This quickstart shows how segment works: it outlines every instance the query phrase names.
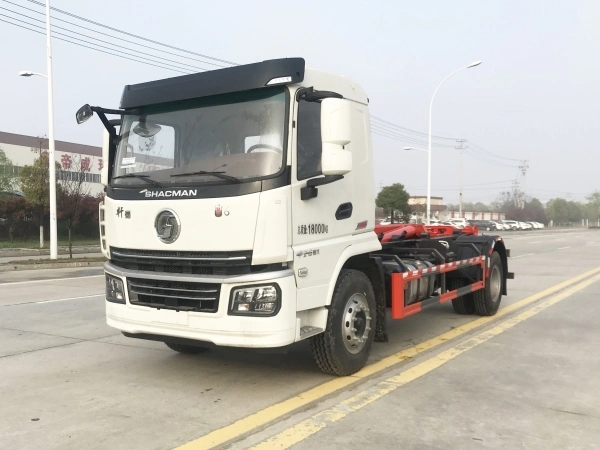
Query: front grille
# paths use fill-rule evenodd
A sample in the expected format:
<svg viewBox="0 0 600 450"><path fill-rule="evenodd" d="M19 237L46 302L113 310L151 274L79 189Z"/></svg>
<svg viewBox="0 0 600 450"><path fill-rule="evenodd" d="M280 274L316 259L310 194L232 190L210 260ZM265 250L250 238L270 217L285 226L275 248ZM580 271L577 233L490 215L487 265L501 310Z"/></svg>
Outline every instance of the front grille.
<svg viewBox="0 0 600 450"><path fill-rule="evenodd" d="M169 309L179 311L185 311L206 312L213 313L217 311L219 302L220 288L219 284L155 280L129 278L128 282L129 300L131 304L141 306L151 307L159 309Z"/></svg>
<svg viewBox="0 0 600 450"><path fill-rule="evenodd" d="M202 275L237 275L246 274L251 272L252 251L218 252L165 251L129 249L110 247L111 262L115 265L125 269L167 273Z"/></svg>

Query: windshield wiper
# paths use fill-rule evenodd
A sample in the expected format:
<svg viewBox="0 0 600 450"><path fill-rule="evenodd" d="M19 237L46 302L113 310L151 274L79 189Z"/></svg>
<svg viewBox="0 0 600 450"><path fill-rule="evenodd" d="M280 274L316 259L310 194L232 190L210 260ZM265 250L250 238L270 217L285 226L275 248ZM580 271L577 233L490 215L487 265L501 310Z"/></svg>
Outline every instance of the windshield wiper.
<svg viewBox="0 0 600 450"><path fill-rule="evenodd" d="M159 187L163 187L163 185L157 181L150 178L150 175L144 174L134 173L131 173L127 174L114 177L112 178L114 179L133 178L137 178L142 180L148 183L149 184Z"/></svg>
<svg viewBox="0 0 600 450"><path fill-rule="evenodd" d="M230 175L228 175L223 171L205 171L201 170L201 171L188 172L186 173L172 174L171 177L187 176L196 175L212 175L219 178L237 183L239 183L242 181L238 178Z"/></svg>

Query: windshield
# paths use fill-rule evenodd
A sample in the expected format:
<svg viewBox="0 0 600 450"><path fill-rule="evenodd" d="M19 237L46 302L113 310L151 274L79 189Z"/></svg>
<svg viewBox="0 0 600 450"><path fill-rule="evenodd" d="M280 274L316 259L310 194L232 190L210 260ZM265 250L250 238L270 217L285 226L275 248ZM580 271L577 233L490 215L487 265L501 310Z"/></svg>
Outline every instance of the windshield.
<svg viewBox="0 0 600 450"><path fill-rule="evenodd" d="M161 184L212 183L228 183L248 181L277 174L283 167L286 108L286 96L283 88L270 88L262 90L184 102L169 106L144 108L140 115L125 115L121 131L121 140L118 148L112 184L120 186L146 184L138 174L145 176L146 180L157 181Z"/></svg>

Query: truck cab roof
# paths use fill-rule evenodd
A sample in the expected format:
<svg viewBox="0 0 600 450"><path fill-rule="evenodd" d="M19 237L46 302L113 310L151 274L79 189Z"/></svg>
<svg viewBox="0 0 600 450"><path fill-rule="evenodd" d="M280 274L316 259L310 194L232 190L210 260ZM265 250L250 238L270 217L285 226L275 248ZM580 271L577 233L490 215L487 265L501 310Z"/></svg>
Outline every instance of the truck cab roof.
<svg viewBox="0 0 600 450"><path fill-rule="evenodd" d="M367 104L368 100L366 94L360 86L348 78L306 67L304 58L284 58L231 67L125 86L121 100L121 109L133 109L146 106L181 101L283 85L294 85L304 87L315 87L320 90L327 90L337 93L347 99Z"/></svg>

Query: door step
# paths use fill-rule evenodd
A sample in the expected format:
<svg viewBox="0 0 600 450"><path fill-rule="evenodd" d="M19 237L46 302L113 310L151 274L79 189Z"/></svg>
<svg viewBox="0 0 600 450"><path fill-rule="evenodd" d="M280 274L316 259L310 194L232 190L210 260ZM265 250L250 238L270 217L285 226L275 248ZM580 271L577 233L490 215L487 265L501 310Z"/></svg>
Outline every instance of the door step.
<svg viewBox="0 0 600 450"><path fill-rule="evenodd" d="M322 328L310 326L305 326L300 328L300 339L305 339L323 332L325 330Z"/></svg>

